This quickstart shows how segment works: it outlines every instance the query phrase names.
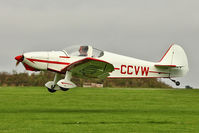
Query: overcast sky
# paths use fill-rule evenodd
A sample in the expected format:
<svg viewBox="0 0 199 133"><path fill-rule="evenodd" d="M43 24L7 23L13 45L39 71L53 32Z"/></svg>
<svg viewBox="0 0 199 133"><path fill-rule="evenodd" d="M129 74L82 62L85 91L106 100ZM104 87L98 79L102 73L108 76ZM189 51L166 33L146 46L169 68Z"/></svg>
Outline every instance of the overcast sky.
<svg viewBox="0 0 199 133"><path fill-rule="evenodd" d="M178 79L182 82L182 86L187 85L187 84L199 88L199 84L198 77L199 71L198 67L199 63L198 59L199 39L199 0L0 0L0 43L1 47L0 52L0 71L6 71L11 72L12 70L23 71L24 69L21 64L17 69L15 66L15 62L14 57L24 52L35 51L60 50L68 46L76 44L89 44L104 50L113 52L124 55L143 59L151 61L159 61L171 44L174 43L180 44L186 51L189 59L190 72L186 77Z"/></svg>

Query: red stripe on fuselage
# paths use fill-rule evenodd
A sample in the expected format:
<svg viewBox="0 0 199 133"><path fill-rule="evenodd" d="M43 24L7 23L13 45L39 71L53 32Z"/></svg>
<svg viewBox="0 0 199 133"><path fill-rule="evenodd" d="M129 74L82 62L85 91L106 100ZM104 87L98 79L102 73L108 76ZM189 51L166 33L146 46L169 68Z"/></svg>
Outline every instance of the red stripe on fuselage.
<svg viewBox="0 0 199 133"><path fill-rule="evenodd" d="M58 56L61 58L69 58L71 57L65 56Z"/></svg>
<svg viewBox="0 0 199 133"><path fill-rule="evenodd" d="M24 66L26 70L33 71L39 71L39 70L34 68L30 66L25 63L23 63Z"/></svg>
<svg viewBox="0 0 199 133"><path fill-rule="evenodd" d="M134 79L138 78L142 79L143 78L143 79L147 78L145 79L150 78L169 78L171 77L108 77L106 78L113 79Z"/></svg>
<svg viewBox="0 0 199 133"><path fill-rule="evenodd" d="M34 63L34 62L38 62L47 63L56 64L69 65L71 63L60 62L56 61L52 61L44 60L37 59L25 58L28 60Z"/></svg>

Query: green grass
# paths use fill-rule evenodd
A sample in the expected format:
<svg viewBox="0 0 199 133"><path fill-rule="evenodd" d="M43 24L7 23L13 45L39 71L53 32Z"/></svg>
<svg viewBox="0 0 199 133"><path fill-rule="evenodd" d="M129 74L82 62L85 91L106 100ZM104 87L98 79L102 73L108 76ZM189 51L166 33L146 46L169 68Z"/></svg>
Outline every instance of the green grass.
<svg viewBox="0 0 199 133"><path fill-rule="evenodd" d="M0 87L0 133L77 133L144 133L199 133L199 90L194 90L148 89L127 89L119 88L115 89L105 88L75 88L65 92L59 91L53 94L49 93L45 88L41 87Z"/></svg>

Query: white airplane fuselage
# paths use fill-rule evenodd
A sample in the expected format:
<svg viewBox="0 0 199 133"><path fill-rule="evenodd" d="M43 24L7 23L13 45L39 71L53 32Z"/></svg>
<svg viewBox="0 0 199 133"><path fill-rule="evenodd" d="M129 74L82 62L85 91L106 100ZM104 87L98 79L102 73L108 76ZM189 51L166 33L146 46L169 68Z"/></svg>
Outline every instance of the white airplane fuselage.
<svg viewBox="0 0 199 133"><path fill-rule="evenodd" d="M172 73L170 69L160 68L155 67L156 63L157 65L159 63L141 60L130 57L120 55L104 51L104 56L99 58L94 58L96 59L108 62L112 64L113 64L115 70L112 72L108 78L165 78L176 77L180 77L187 73L187 70L183 71L179 71L174 73ZM23 63L27 64L31 69L32 67L32 71L44 71L48 70L60 73L62 73L62 69L73 63L88 57L83 57L79 56L69 57L62 51L53 51L51 52L37 52L25 53L24 56L25 57Z"/></svg>
<svg viewBox="0 0 199 133"><path fill-rule="evenodd" d="M111 73L110 71L108 78L164 78L181 77L185 75L189 71L187 57L183 49L178 45L172 45L163 57L160 62L151 62L138 59L117 54L111 53L112 52L103 51L103 56L97 57L93 57L92 55L88 56L77 56L69 55L64 51L41 52L31 52L15 57L15 58L18 62L22 62L26 70L35 71L47 71L47 70L62 74L66 74L67 70L66 68L81 61L86 59L90 59L111 64L113 65L114 69Z"/></svg>

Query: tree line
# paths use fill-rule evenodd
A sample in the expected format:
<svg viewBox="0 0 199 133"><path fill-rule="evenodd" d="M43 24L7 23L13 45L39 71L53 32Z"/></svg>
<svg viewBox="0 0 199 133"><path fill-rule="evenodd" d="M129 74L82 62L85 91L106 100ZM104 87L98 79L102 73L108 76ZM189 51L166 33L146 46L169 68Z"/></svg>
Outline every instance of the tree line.
<svg viewBox="0 0 199 133"><path fill-rule="evenodd" d="M26 72L22 73L18 73L15 71L11 72L13 73L4 72L0 72L0 86L44 86L46 82L51 81L53 81L55 73L47 71L45 72L34 73L30 74ZM155 78L149 79L103 79L105 80L97 79L84 79L73 77L72 80L77 86L82 87L84 83L99 83L104 85L104 87L124 87L143 88L170 88L172 87L163 82ZM63 77L64 79L64 75L62 75Z"/></svg>

